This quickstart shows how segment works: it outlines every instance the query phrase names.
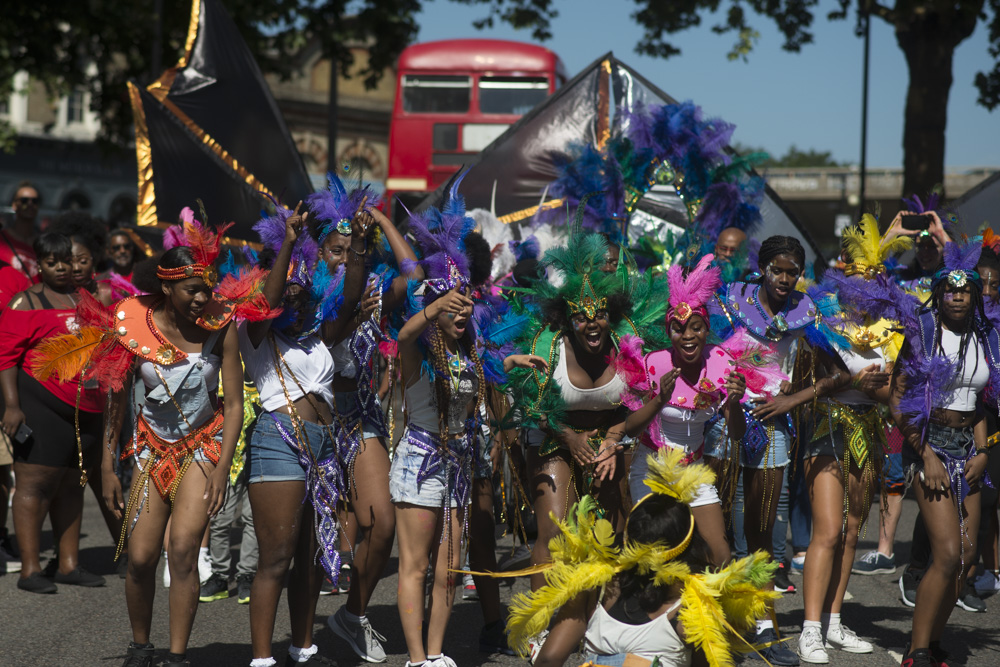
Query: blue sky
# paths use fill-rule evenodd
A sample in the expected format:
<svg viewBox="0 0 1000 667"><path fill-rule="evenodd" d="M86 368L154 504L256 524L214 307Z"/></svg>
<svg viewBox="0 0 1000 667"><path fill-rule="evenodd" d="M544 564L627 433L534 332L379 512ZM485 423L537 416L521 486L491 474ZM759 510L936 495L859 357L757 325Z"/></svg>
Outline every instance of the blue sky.
<svg viewBox="0 0 1000 667"><path fill-rule="evenodd" d="M836 160L858 163L860 151L862 40L853 35L854 18L833 23L821 18L830 8L820 5L814 28L815 40L798 54L782 51L780 35L769 20L754 18L761 37L747 63L725 59L734 36L712 34L713 16L703 17L703 25L675 36L674 42L683 53L666 61L638 55L633 49L643 33L630 17L636 5L630 0L556 0L561 14L553 23L553 37L545 44L562 57L570 77L608 50L673 97L698 103L709 114L736 124L735 141L782 156L793 143L797 148L830 151ZM1000 166L1000 109L992 113L976 104L975 72L990 69L987 30L981 22L973 36L957 47L954 66L954 81L949 98L945 161L948 169L978 166ZM908 75L904 58L896 43L892 27L877 18L872 23L868 161L869 167L901 167L903 116ZM491 37L530 41L530 34L501 25L490 30L475 31L471 21L484 15L484 9L438 0L424 4L419 41L468 37Z"/></svg>

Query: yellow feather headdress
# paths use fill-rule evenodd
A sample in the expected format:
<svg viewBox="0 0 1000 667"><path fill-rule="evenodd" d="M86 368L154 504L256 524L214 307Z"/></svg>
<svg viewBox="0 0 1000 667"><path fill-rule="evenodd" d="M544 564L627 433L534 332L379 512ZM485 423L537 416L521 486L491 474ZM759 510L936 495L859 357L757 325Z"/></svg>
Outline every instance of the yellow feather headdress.
<svg viewBox="0 0 1000 667"><path fill-rule="evenodd" d="M771 578L776 566L764 552L758 552L716 571L693 572L688 564L677 559L690 543L695 526L692 514L689 533L679 545L637 543L627 539L623 547L614 546L614 533L610 523L597 517L597 503L587 495L575 506L566 521L555 520L562 534L549 542L552 562L517 573L503 573L505 577L544 572L546 585L529 594L519 593L512 597L507 625L509 644L522 655L527 655L529 639L547 629L555 613L581 593L605 587L618 573L634 570L643 575L652 574L656 586L683 585L679 615L689 642L703 651L712 667L728 667L733 664L733 653L755 650L741 635L767 613L767 605L780 594L762 589ZM703 464L682 465L683 451L666 448L649 457L650 468L646 483L653 492L642 500L657 494L666 494L688 505L701 485L714 483L714 473Z"/></svg>
<svg viewBox="0 0 1000 667"><path fill-rule="evenodd" d="M912 248L913 242L909 236L896 236L880 235L876 218L870 214L865 214L859 224L843 231L843 245L846 256L850 261L845 267L844 272L846 276L859 275L870 278L885 271L885 261L894 255Z"/></svg>

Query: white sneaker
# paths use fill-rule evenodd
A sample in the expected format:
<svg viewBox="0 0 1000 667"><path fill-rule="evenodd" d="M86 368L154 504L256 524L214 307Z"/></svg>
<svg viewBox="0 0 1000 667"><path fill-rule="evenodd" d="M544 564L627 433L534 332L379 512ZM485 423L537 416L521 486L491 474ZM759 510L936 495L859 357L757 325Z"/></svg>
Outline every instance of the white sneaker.
<svg viewBox="0 0 1000 667"><path fill-rule="evenodd" d="M424 667L457 667L457 666L453 659L443 654L433 659L429 657Z"/></svg>
<svg viewBox="0 0 1000 667"><path fill-rule="evenodd" d="M163 586L169 589L171 582L168 559L168 554L164 550L162 554L163 558L164 569L163 574Z"/></svg>
<svg viewBox="0 0 1000 667"><path fill-rule="evenodd" d="M977 594L981 596L987 596L1000 592L1000 581L994 573L989 571L985 571L977 577L974 583L974 587Z"/></svg>
<svg viewBox="0 0 1000 667"><path fill-rule="evenodd" d="M807 627L802 630L798 640L798 654L802 661L814 664L827 664L829 660L828 654L824 645L821 630L815 627Z"/></svg>
<svg viewBox="0 0 1000 667"><path fill-rule="evenodd" d="M841 623L839 626L830 628L827 633L826 638L826 648L835 648L850 653L856 653L861 654L873 652L873 644L860 638L851 630Z"/></svg>
<svg viewBox="0 0 1000 667"><path fill-rule="evenodd" d="M376 663L386 662L386 654L381 642L387 640L374 629L366 617L359 623L349 621L346 617L346 607L341 607L336 613L328 617L327 624L336 635L347 642L356 655L367 662Z"/></svg>
<svg viewBox="0 0 1000 667"><path fill-rule="evenodd" d="M208 548L202 548L199 550L198 563L198 568L200 585L206 583L213 573Z"/></svg>

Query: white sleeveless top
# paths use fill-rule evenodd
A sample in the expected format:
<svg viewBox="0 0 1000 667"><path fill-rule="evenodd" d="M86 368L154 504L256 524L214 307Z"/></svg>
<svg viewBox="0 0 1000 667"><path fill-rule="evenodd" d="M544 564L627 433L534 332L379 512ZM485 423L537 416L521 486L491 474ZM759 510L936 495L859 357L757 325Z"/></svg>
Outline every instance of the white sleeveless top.
<svg viewBox="0 0 1000 667"><path fill-rule="evenodd" d="M661 667L689 667L692 659L691 650L678 636L669 618L669 614L681 605L679 600L664 613L642 625L633 625L622 622L612 617L604 608L603 604L598 603L594 612L589 619L585 635L587 650L600 655L612 655L624 653L631 653L651 661L659 658Z"/></svg>
<svg viewBox="0 0 1000 667"><path fill-rule="evenodd" d="M621 395L625 388L624 382L617 374L606 384L598 387L588 388L577 388L569 381L566 358L565 340L561 338L559 342L559 352L557 365L550 380L558 385L567 410L600 411L614 409L621 404Z"/></svg>

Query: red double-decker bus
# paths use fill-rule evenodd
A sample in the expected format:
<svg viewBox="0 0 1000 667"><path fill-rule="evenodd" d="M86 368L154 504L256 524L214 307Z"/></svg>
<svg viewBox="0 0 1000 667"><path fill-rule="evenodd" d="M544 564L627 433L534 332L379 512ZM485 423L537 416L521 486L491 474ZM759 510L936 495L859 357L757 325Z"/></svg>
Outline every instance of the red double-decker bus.
<svg viewBox="0 0 1000 667"><path fill-rule="evenodd" d="M554 52L541 46L511 41L484 39L459 39L416 44L405 49L398 60L397 87L390 133L386 200L392 208L396 194L408 205L444 182L462 165L471 163L473 157L500 135L514 122L565 82L566 76L562 62Z"/></svg>

